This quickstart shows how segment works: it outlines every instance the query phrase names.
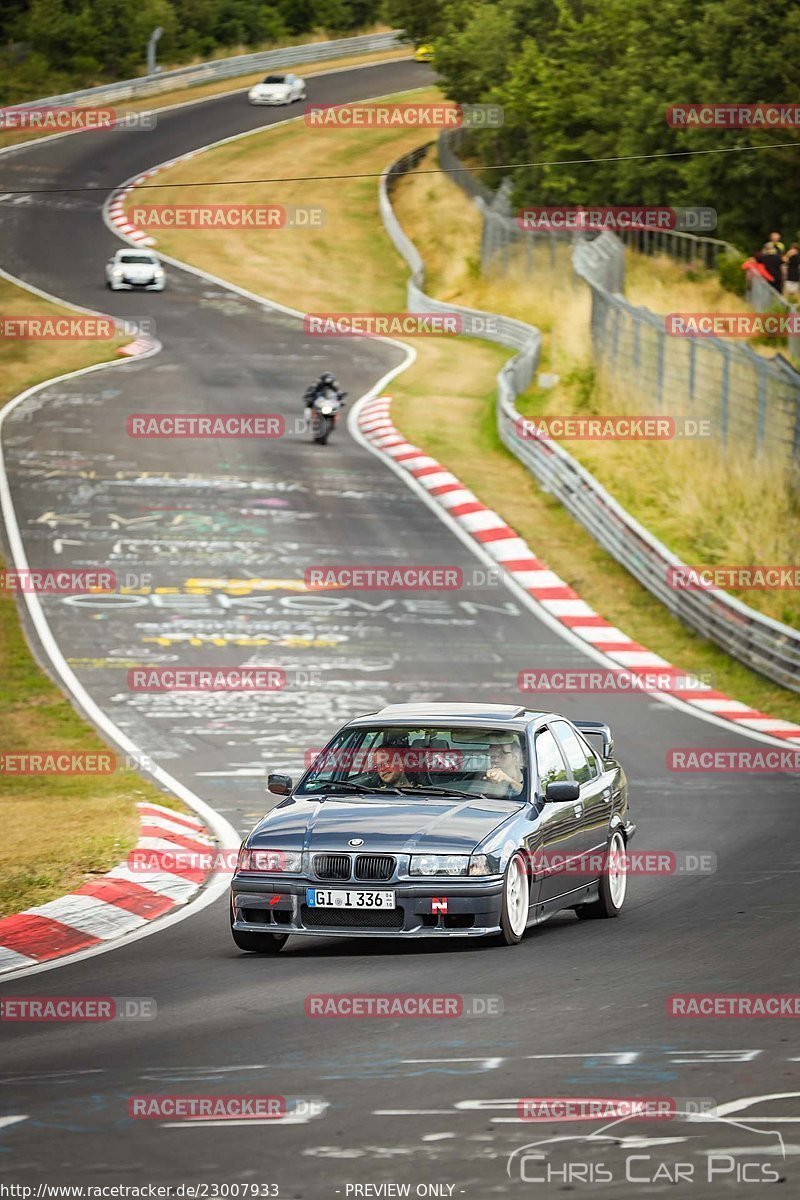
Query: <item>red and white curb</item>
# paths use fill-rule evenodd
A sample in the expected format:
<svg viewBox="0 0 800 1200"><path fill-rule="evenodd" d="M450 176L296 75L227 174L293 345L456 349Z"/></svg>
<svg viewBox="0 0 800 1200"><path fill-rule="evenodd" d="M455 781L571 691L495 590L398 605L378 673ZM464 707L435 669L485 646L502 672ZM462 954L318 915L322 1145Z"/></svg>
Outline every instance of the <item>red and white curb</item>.
<svg viewBox="0 0 800 1200"><path fill-rule="evenodd" d="M193 158L198 151L193 151L160 164L123 184L112 193L107 204L107 214L111 226L124 237L134 243L145 246L154 246L157 240L131 223L125 210L125 204L131 192L162 170Z"/></svg>
<svg viewBox="0 0 800 1200"><path fill-rule="evenodd" d="M526 542L495 512L488 508L449 470L418 447L408 442L393 425L390 415L391 397L381 396L364 403L357 416L358 429L369 444L410 475L447 514L558 623L618 665L633 672L658 668L659 674L686 679L688 674L633 640L594 611L579 595L531 551ZM800 745L800 725L769 716L693 679L691 690L672 685L665 693L701 712L767 736Z"/></svg>
<svg viewBox="0 0 800 1200"><path fill-rule="evenodd" d="M125 861L104 875L88 882L72 893L0 920L0 974L56 959L115 939L147 924L188 901L204 886L210 871L200 867L177 865L174 871L134 869ZM153 803L141 803L137 805L142 824L136 850L157 851L208 856L214 844L205 824L195 817Z"/></svg>
<svg viewBox="0 0 800 1200"><path fill-rule="evenodd" d="M125 345L118 348L117 353L118 356L134 357L141 354L149 353L157 347L158 343L153 339L144 336L137 338L133 341Z"/></svg>
<svg viewBox="0 0 800 1200"><path fill-rule="evenodd" d="M117 188L111 195L107 205L107 214L110 225L125 238L136 245L153 246L157 243L154 238L138 228L129 221L124 206L129 195L133 190L162 169L162 164ZM156 343L152 339L142 336L119 348L117 352L119 356L133 357L150 351ZM194 155L188 154L173 161L177 162Z"/></svg>

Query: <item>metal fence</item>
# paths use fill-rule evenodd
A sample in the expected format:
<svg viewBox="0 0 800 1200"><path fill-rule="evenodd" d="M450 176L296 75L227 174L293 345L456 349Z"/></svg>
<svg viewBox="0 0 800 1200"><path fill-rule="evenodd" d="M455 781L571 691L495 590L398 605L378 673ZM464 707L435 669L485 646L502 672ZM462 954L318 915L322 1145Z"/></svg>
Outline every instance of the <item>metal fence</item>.
<svg viewBox="0 0 800 1200"><path fill-rule="evenodd" d="M767 454L775 464L800 466L800 375L781 357L765 358L747 347L716 338L678 337L668 335L663 318L645 308L632 306L610 282L620 277L622 245L612 233L603 233L596 241L577 243L572 257L575 270L591 287L591 340L598 377L608 389L635 398L640 409L704 423L723 449Z"/></svg>
<svg viewBox="0 0 800 1200"><path fill-rule="evenodd" d="M637 252L647 255L665 254L688 265L693 264L700 264L708 269L716 268L719 256L723 253L736 250L731 244L723 240L676 230L624 230L618 235L625 244Z"/></svg>
<svg viewBox="0 0 800 1200"><path fill-rule="evenodd" d="M800 692L800 632L760 614L724 592L673 590L668 584L668 570L686 566L622 508L595 478L557 443L529 436L514 402L518 394L529 386L538 364L541 347L541 332L524 322L482 313L496 332L485 336L519 351L498 373L497 420L500 437L509 450L526 465L544 489L558 498L567 511L587 529L596 541L685 624L715 643L743 663L789 689ZM424 264L419 252L400 226L391 203L391 192L400 178L417 165L432 147L426 146L400 158L381 176L379 198L381 215L388 234L412 272L407 287L407 308L413 312L458 312L473 316L476 311L436 300L426 295Z"/></svg>
<svg viewBox="0 0 800 1200"><path fill-rule="evenodd" d="M591 334L593 356L601 384L635 402L643 410L706 422L721 448L767 457L777 466L800 470L800 375L784 357L759 355L747 346L719 338L669 335L663 317L629 302L623 297L625 265L623 242L609 231L591 239L576 233L563 235L522 230L511 214L507 185L493 195L466 172L455 152L461 132L440 135L439 148L441 166L459 186L474 199L483 217L481 269L507 271L512 258L529 269L555 262L559 240L568 239L574 270L592 289ZM688 245L713 259L729 245L718 240L670 231L635 234L648 253ZM750 302L769 311L783 298L756 275Z"/></svg>
<svg viewBox="0 0 800 1200"><path fill-rule="evenodd" d="M295 46L230 57L129 80L120 81L15 105L15 109L104 103L156 96L165 92L288 66L386 50L402 46L403 31L394 30L324 42L304 43Z"/></svg>

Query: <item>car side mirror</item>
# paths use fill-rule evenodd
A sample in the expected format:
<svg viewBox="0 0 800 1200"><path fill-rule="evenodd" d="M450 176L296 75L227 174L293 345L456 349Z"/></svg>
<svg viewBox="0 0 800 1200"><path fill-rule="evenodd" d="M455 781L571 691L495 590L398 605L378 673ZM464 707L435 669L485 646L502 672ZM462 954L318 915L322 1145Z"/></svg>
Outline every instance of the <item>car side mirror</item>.
<svg viewBox="0 0 800 1200"><path fill-rule="evenodd" d="M578 784L564 781L547 783L545 794L545 801L550 802L569 802L577 801L580 797L580 788Z"/></svg>
<svg viewBox="0 0 800 1200"><path fill-rule="evenodd" d="M290 794L293 786L293 781L291 776L278 773L269 773L267 781L267 790L272 793L280 795L286 795Z"/></svg>

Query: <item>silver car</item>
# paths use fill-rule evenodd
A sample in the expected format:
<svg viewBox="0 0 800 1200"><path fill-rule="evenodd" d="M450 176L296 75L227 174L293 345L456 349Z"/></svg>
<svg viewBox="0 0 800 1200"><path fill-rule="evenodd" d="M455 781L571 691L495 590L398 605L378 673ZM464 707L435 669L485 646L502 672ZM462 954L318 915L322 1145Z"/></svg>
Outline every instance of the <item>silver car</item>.
<svg viewBox="0 0 800 1200"><path fill-rule="evenodd" d="M305 80L293 74L269 74L260 82L251 87L248 93L248 100L250 104L259 105L288 105L298 101L306 99L306 87Z"/></svg>
<svg viewBox="0 0 800 1200"><path fill-rule="evenodd" d="M351 720L318 755L296 785L288 775L269 774L268 789L283 798L244 839L231 885L231 924L234 943L244 951L274 955L291 935L424 938L497 937L510 946L519 943L527 930L563 910L574 910L580 919L618 917L626 898L627 848L636 828L629 815L627 778L613 754L613 740L607 724L589 721L573 722L556 713L529 711L515 704L396 704Z"/></svg>

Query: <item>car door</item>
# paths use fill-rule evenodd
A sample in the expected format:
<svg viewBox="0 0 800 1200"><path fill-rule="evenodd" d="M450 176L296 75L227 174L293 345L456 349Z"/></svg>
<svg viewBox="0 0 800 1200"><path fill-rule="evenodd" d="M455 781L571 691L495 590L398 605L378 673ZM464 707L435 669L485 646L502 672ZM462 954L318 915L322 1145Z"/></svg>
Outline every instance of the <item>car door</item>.
<svg viewBox="0 0 800 1200"><path fill-rule="evenodd" d="M580 886L583 879L575 877L580 865L576 861L582 852L582 806L580 801L545 802L544 797L547 784L553 782L570 782L567 763L559 744L550 728L544 726L534 736L534 759L536 767L536 801L540 816L539 823L540 840L538 848L539 854L534 856L533 872L539 878L536 884L535 903L545 903ZM537 869L537 859L541 855L545 870Z"/></svg>
<svg viewBox="0 0 800 1200"><path fill-rule="evenodd" d="M600 862L607 843L609 821L612 809L612 781L610 772L605 772L595 753L574 727L564 719L552 722L551 729L567 762L571 779L580 786L582 811L578 838L582 854L586 856L585 870L583 881L589 883L600 875L594 864Z"/></svg>

